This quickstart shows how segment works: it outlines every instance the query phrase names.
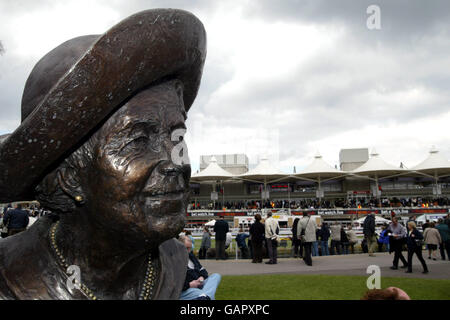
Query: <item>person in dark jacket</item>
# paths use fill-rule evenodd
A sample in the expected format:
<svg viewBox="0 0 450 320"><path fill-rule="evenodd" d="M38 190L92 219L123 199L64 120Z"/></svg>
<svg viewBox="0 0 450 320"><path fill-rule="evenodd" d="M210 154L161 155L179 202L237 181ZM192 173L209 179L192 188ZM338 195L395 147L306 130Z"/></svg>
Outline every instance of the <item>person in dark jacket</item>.
<svg viewBox="0 0 450 320"><path fill-rule="evenodd" d="M225 260L226 258L225 253L225 249L226 235L229 231L229 226L227 222L225 221L223 216L222 215L218 221L217 220L214 226L215 238L216 260L220 259Z"/></svg>
<svg viewBox="0 0 450 320"><path fill-rule="evenodd" d="M211 246L211 234L208 227L206 226L205 225L204 230L202 237L202 240L199 252L199 259L205 259L208 250Z"/></svg>
<svg viewBox="0 0 450 320"><path fill-rule="evenodd" d="M366 239L368 248L368 252L369 256L374 256L374 250L375 252L377 246L377 242L375 230L375 217L373 213L370 213L365 219L363 225L363 230L364 238Z"/></svg>
<svg viewBox="0 0 450 320"><path fill-rule="evenodd" d="M450 259L450 230L449 226L445 223L443 219L439 219L436 228L439 232L442 240L442 242L439 247L442 260L445 260L445 254L444 249L446 250L449 261Z"/></svg>
<svg viewBox="0 0 450 320"><path fill-rule="evenodd" d="M3 220L3 224L8 227L8 236L10 236L21 232L25 230L29 223L29 219L28 212L22 209L21 204L17 204L16 208L12 210L8 210L5 214Z"/></svg>
<svg viewBox="0 0 450 320"><path fill-rule="evenodd" d="M297 217L294 220L291 231L292 231L292 245L294 258L297 258L299 255L299 248L300 250L300 258L302 255L301 246L301 242L297 237L296 235L298 222L301 219Z"/></svg>
<svg viewBox="0 0 450 320"><path fill-rule="evenodd" d="M322 255L328 255L330 254L329 251L328 243L330 235L330 231L328 227L327 223L323 223L320 230L320 243Z"/></svg>
<svg viewBox="0 0 450 320"><path fill-rule="evenodd" d="M255 222L251 225L250 229L250 233L251 241L253 252L253 258L252 263L262 263L263 261L263 243L265 240L265 227L263 223L261 223L261 215L256 213L255 218Z"/></svg>
<svg viewBox="0 0 450 320"><path fill-rule="evenodd" d="M345 231L343 227L341 225L341 246L342 250L341 250L344 255L347 254L349 254L349 240Z"/></svg>
<svg viewBox="0 0 450 320"><path fill-rule="evenodd" d="M408 257L408 269L405 273L412 273L412 259L414 254L416 254L423 267L423 273L427 273L429 272L425 261L422 255L422 244L417 242L423 241L423 236L416 228L416 224L411 220L408 224L408 229L409 229L407 237Z"/></svg>
<svg viewBox="0 0 450 320"><path fill-rule="evenodd" d="M423 224L422 225L422 232L426 232L425 231L429 226L430 228L430 222L429 220L425 220L427 221Z"/></svg>
<svg viewBox="0 0 450 320"><path fill-rule="evenodd" d="M312 244L312 256L319 256L319 246L320 232L320 228L317 227L316 232L316 242L315 240Z"/></svg>
<svg viewBox="0 0 450 320"><path fill-rule="evenodd" d="M189 258L186 275L185 282L180 296L180 300L215 300L215 293L222 277L216 273L209 275L206 269L201 265L199 261L192 252L192 242L190 238L186 236L180 236L179 239L185 246L189 254Z"/></svg>

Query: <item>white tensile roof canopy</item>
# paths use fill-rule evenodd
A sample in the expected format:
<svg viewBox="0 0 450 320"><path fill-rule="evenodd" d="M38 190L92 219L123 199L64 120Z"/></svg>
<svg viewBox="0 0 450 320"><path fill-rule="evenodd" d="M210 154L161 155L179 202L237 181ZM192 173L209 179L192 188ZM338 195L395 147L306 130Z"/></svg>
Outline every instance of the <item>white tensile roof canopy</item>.
<svg viewBox="0 0 450 320"><path fill-rule="evenodd" d="M450 162L440 154L438 150L433 146L429 153L429 156L423 161L411 169L415 171L425 173L432 174L436 177L443 175L450 175Z"/></svg>
<svg viewBox="0 0 450 320"><path fill-rule="evenodd" d="M359 175L371 176L380 177L392 176L397 174L406 173L407 171L402 168L396 167L385 162L374 149L371 154L371 158L359 167L352 171L352 173Z"/></svg>
<svg viewBox="0 0 450 320"><path fill-rule="evenodd" d="M245 180L252 180L261 181L267 182L283 178L288 176L288 175L280 171L271 165L267 157L263 157L258 165L253 169L243 174L236 176L238 178Z"/></svg>
<svg viewBox="0 0 450 320"><path fill-rule="evenodd" d="M312 178L312 179L316 178L320 179L321 178L331 178L329 179L335 178L346 175L347 173L343 171L338 170L327 163L323 159L321 155L317 153L314 158L313 162L300 172L293 175L299 177Z"/></svg>
<svg viewBox="0 0 450 320"><path fill-rule="evenodd" d="M233 174L230 173L220 167L217 163L216 157L212 157L208 166L203 170L199 172L192 175L191 177L191 181L197 182L204 181L208 181L227 180L233 177Z"/></svg>

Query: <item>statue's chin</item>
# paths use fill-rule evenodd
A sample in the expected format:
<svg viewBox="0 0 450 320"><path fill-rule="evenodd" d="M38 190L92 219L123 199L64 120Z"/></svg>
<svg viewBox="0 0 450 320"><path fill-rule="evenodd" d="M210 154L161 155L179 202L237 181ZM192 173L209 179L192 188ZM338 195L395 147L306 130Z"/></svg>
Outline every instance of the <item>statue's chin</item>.
<svg viewBox="0 0 450 320"><path fill-rule="evenodd" d="M115 223L111 223L111 220L105 219L100 220L104 228L110 228L115 233L122 234L123 240L131 244L134 242L137 247L143 245L147 247L150 245L154 247L169 239L176 237L183 229L185 225L187 202L184 198L175 200L171 199L161 199L149 201L145 203L141 199L124 203L113 207L109 210L110 216L114 218ZM117 212L117 214L111 214L113 212Z"/></svg>
<svg viewBox="0 0 450 320"><path fill-rule="evenodd" d="M185 223L185 214L179 213L180 214L163 217L153 218L152 225L152 231L156 231L156 232L161 234L168 239L175 237L183 230Z"/></svg>
<svg viewBox="0 0 450 320"><path fill-rule="evenodd" d="M185 226L186 213L185 209L180 211L166 211L165 210L166 214L154 214L154 212L148 211L145 212L146 220L146 225L141 227L147 230L142 230L148 240L157 241L160 243L167 240L178 236Z"/></svg>

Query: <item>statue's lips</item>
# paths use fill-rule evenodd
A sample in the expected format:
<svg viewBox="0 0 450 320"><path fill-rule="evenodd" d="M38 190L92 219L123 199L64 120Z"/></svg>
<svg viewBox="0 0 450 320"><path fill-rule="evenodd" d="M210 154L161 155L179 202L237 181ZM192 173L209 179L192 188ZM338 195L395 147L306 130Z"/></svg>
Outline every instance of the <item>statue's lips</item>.
<svg viewBox="0 0 450 320"><path fill-rule="evenodd" d="M158 217L171 216L181 216L185 214L186 205L189 192L185 190L180 191L166 192L160 192L148 195L144 198L146 210L150 211L152 216Z"/></svg>

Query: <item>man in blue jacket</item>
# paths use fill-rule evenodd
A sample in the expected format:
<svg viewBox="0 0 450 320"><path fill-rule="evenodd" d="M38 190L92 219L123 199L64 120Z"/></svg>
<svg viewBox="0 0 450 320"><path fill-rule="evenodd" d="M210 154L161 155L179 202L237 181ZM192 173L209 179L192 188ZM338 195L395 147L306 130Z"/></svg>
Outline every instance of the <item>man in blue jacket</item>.
<svg viewBox="0 0 450 320"><path fill-rule="evenodd" d="M22 204L17 204L16 208L12 210L8 210L5 214L3 220L3 224L8 227L8 236L10 236L21 232L25 230L29 223L28 211L22 210Z"/></svg>
<svg viewBox="0 0 450 320"><path fill-rule="evenodd" d="M180 300L215 300L215 293L221 280L221 275L216 273L209 275L207 271L200 263L193 253L192 250L192 243L189 237L185 236L180 236L179 239L185 246L189 253L189 257L185 281L181 294Z"/></svg>
<svg viewBox="0 0 450 320"><path fill-rule="evenodd" d="M245 233L244 232L243 228L240 228L239 233L237 234L235 239L238 247L242 254L242 258L245 259L249 258L248 257L248 248L245 239L249 237L249 234Z"/></svg>

